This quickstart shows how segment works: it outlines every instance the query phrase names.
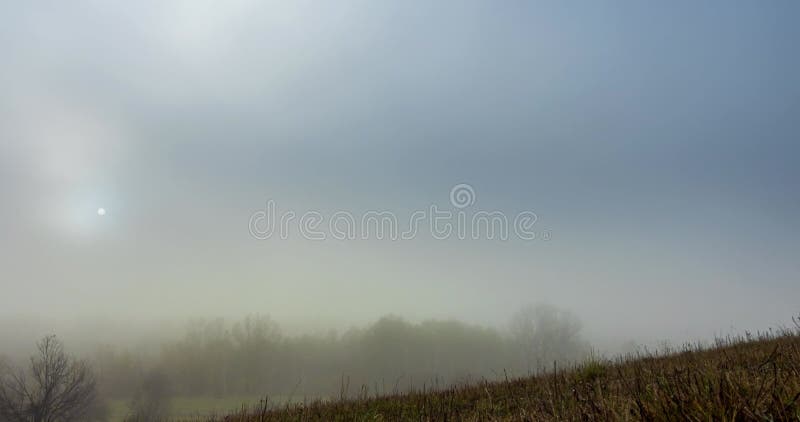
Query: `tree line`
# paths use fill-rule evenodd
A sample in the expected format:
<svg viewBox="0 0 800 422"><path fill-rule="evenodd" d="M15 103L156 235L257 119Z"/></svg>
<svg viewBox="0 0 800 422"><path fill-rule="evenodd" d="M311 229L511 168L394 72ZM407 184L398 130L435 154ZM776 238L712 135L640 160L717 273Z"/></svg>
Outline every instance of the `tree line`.
<svg viewBox="0 0 800 422"><path fill-rule="evenodd" d="M94 359L104 391L110 396L131 397L147 376L157 372L160 378L169 383L169 390L180 395L262 395L333 396L362 394L365 389L374 395L412 388L436 388L455 383L533 373L551 368L555 360L564 363L581 359L589 350L580 333L581 323L570 313L545 304L522 309L514 315L507 330L483 327L452 320L431 320L413 323L396 316L386 316L365 327L319 335L290 336L283 334L278 324L266 316L254 315L232 323L221 319L196 321L189 326L183 338L163 345L159 355L149 358L113 348L101 350Z"/></svg>
<svg viewBox="0 0 800 422"><path fill-rule="evenodd" d="M267 316L255 315L230 323L222 319L197 321L190 324L182 338L166 342L158 353L145 355L110 346L101 347L90 357L79 359L69 356L56 336L47 336L37 344L38 348L27 364L15 366L3 361L0 367L0 421L48 421L104 420L104 398L128 399L131 409L130 420L158 420L168 416L170 396L229 396L234 395L332 398L394 393L412 389L434 389L460 383L528 374L548 370L556 362L563 364L584 358L589 347L580 334L581 323L570 313L545 304L522 309L513 316L506 331L450 320L431 320L413 323L396 316L386 316L367 326L324 335L285 336L277 324Z"/></svg>

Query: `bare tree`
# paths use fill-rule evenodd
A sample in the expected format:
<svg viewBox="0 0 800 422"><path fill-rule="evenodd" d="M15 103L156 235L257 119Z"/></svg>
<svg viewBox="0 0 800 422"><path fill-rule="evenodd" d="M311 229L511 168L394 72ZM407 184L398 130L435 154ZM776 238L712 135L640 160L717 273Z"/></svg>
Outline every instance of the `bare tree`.
<svg viewBox="0 0 800 422"><path fill-rule="evenodd" d="M554 361L567 362L579 360L588 349L588 344L580 337L581 321L571 313L546 304L537 305L524 307L514 314L511 320L510 329L515 340L521 348L524 359L528 367L528 371L546 369Z"/></svg>
<svg viewBox="0 0 800 422"><path fill-rule="evenodd" d="M38 353L31 357L28 370L6 366L0 374L0 421L17 422L64 422L89 420L97 397L96 382L91 368L84 362L70 358L63 350L63 344L54 336L47 336L37 343Z"/></svg>

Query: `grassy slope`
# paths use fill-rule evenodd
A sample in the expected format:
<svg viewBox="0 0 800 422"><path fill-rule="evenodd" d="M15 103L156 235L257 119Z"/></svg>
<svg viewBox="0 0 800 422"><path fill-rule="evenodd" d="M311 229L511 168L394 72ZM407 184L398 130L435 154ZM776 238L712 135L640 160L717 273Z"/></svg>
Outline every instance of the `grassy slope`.
<svg viewBox="0 0 800 422"><path fill-rule="evenodd" d="M558 419L579 420L800 420L800 332L794 331L752 339L742 338L718 340L713 348L687 347L678 352L656 354L642 353L613 361L595 361L551 374L502 382L458 387L436 392L417 392L383 397L289 405L273 410L250 410L215 420L234 422L280 420L551 420Z"/></svg>

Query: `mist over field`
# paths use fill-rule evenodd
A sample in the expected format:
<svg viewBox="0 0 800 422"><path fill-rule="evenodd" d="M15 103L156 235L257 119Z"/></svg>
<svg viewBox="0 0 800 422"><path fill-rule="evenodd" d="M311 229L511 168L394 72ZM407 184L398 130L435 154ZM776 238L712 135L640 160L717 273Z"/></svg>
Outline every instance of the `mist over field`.
<svg viewBox="0 0 800 422"><path fill-rule="evenodd" d="M362 384L386 393L398 385L503 377L503 369L522 375L594 353L615 354L643 345L676 344L780 326L797 314L800 294L799 195L800 55L796 53L798 4L790 1L740 3L679 1L660 4L625 2L389 2L167 1L0 2L0 358L23 363L41 338L56 334L67 351L94 363L103 395L128 399L150 380L168 379L174 395L338 394L348 376L355 395Z"/></svg>

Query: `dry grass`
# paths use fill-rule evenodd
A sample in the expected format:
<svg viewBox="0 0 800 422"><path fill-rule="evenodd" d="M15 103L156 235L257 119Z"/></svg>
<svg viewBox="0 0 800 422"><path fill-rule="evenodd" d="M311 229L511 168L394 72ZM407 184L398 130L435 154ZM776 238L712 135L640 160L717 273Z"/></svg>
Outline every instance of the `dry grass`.
<svg viewBox="0 0 800 422"><path fill-rule="evenodd" d="M403 394L328 402L318 401L272 408L263 402L261 409L251 409L211 421L234 422L296 420L469 420L651 420L655 421L678 420L702 421L721 420L800 420L800 328L791 330L717 340L713 347L687 346L677 351L643 352L613 360L594 360L578 366L535 377L458 387L432 392L419 391Z"/></svg>

